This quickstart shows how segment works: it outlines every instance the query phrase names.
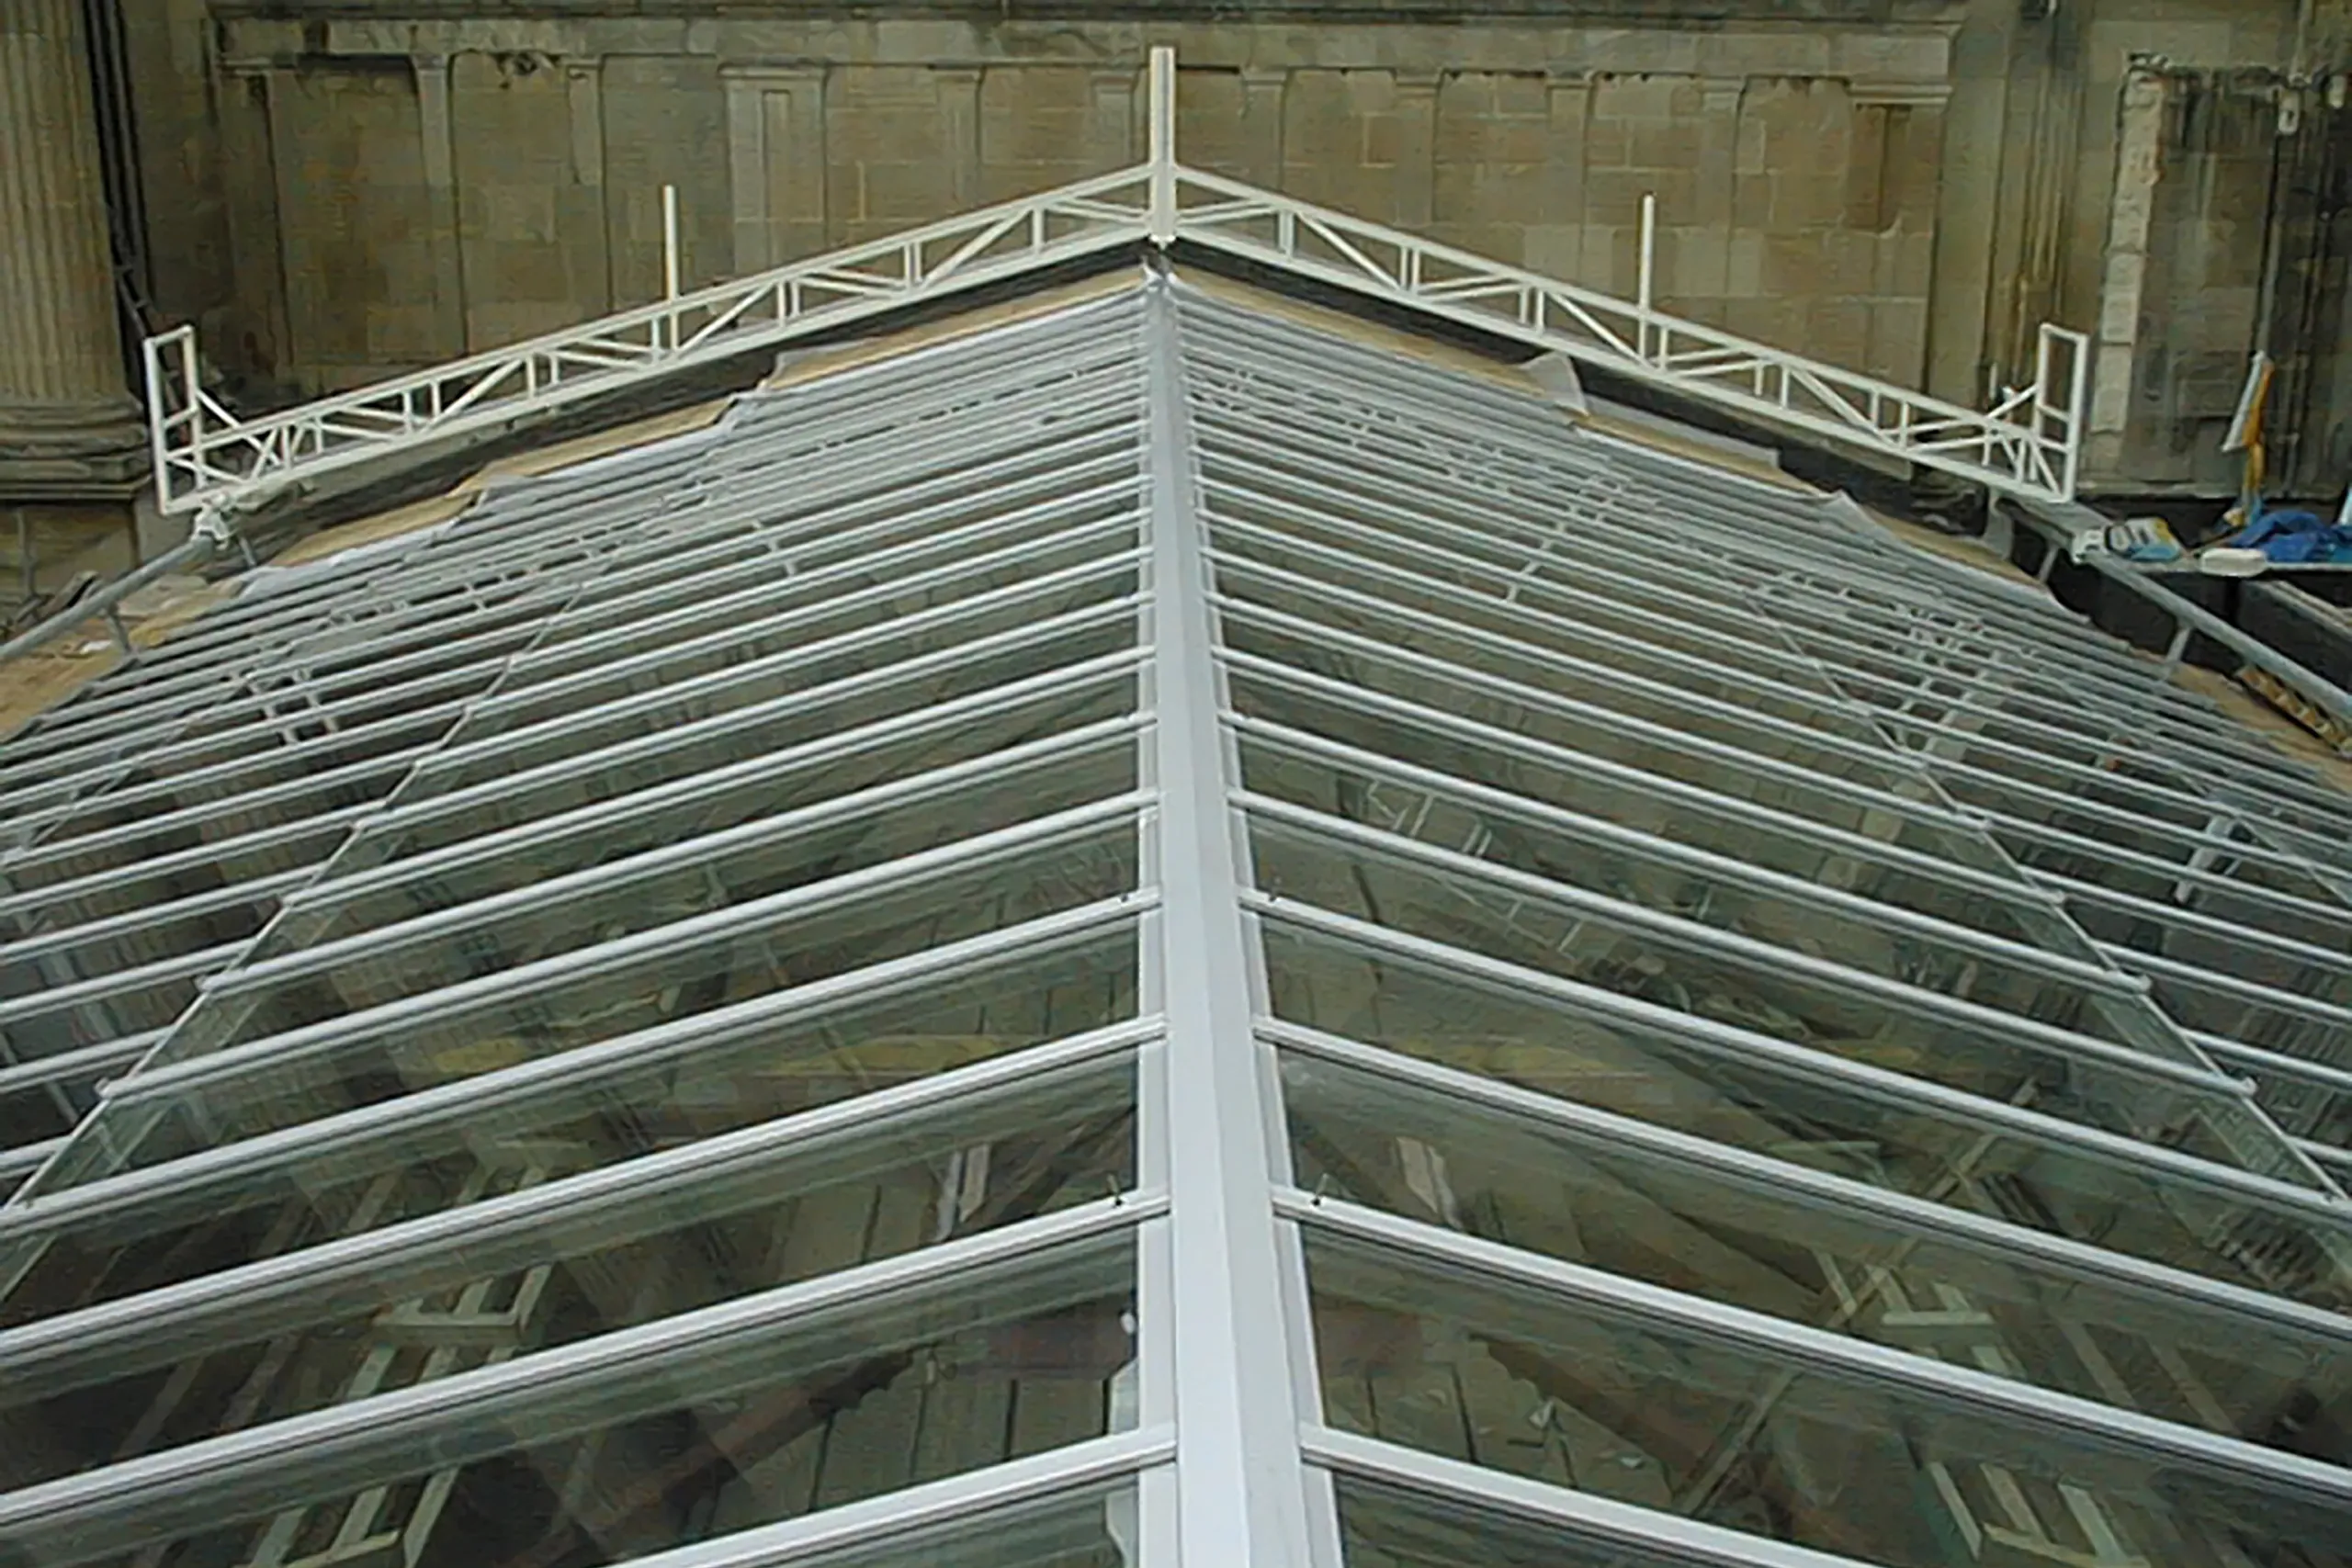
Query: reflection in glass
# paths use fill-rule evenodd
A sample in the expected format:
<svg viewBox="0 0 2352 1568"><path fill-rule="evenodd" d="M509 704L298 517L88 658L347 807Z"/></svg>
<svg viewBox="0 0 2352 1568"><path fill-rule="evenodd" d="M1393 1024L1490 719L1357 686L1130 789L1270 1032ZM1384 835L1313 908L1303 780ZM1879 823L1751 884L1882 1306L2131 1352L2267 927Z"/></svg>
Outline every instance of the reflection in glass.
<svg viewBox="0 0 2352 1568"><path fill-rule="evenodd" d="M0 1326L32 1320L472 1202L557 1176L606 1166L1130 1019L1136 1010L1136 938L1125 923L1084 938L1004 957L985 972L922 981L763 1026L716 1032L681 1050L621 1058L520 1096L443 1096L433 1111L329 1145L208 1168L208 1180L183 1179L145 1199L0 1253L0 1278L28 1270L0 1303Z"/></svg>
<svg viewBox="0 0 2352 1568"><path fill-rule="evenodd" d="M1636 839L1604 819L1544 812L1531 800L1419 771L1408 774L1368 752L1330 753L1316 742L1250 738L1241 746L1244 776L1252 790L1337 818L1726 932L1762 941L1858 971L2107 1040L2142 1045L2175 1062L2194 1059L2178 1039L2154 1032L2138 1003L2123 1009L2077 982L2030 967L2024 960L1893 923L1880 911L1815 900L1745 880L1732 868L1693 863L1678 852L1689 838L1673 820Z"/></svg>
<svg viewBox="0 0 2352 1568"><path fill-rule="evenodd" d="M2168 1294L2132 1292L1996 1247L1963 1243L1789 1190L1767 1175L1739 1175L1405 1086L1338 1064L1286 1052L1283 1077L1298 1184L1449 1228L1726 1303L2338 1463L2352 1461L2352 1354L2342 1337L2312 1334Z"/></svg>
<svg viewBox="0 0 2352 1568"><path fill-rule="evenodd" d="M363 1279L219 1325L202 1349L181 1355L186 1326L164 1318L142 1341L114 1345L103 1358L69 1349L39 1364L18 1361L0 1394L0 1492L365 1397L927 1247L1132 1188L1133 1065L1117 1061L966 1099L949 1110L694 1171L590 1213L572 1212L524 1230L477 1231L461 1245L396 1254Z"/></svg>
<svg viewBox="0 0 2352 1568"><path fill-rule="evenodd" d="M217 1568L258 1561L304 1562L343 1541L353 1556L392 1556L418 1568L591 1568L804 1515L1098 1437L1112 1429L1134 1359L1134 1241L1124 1232L775 1322L753 1321L638 1360L531 1380L523 1358L496 1371L498 1392L449 1408L428 1443L400 1443L368 1430L291 1454L223 1502L217 1488L107 1519L103 1533L26 1530L15 1561L50 1568L106 1557L163 1568Z"/></svg>
<svg viewBox="0 0 2352 1568"><path fill-rule="evenodd" d="M626 855L623 843L605 842L594 866L543 865L533 887L571 869L578 881L415 927L379 929L361 947L294 959L274 973L226 976L173 1043L168 1059L177 1060L427 993L840 876L1070 809L1134 787L1136 745L1125 738L977 776L969 771L919 774L879 800L870 793L831 800L762 829L734 823L716 844L687 843L677 853ZM421 880L427 893L399 885L365 902L376 908L346 921L357 928L435 898L464 902L468 885L486 879L462 869ZM537 858L499 856L505 878L522 875L510 862Z"/></svg>
<svg viewBox="0 0 2352 1568"><path fill-rule="evenodd" d="M1042 1502L974 1515L921 1531L896 1535L886 1544L856 1546L795 1562L808 1568L1140 1568L1136 1486L1132 1481L1083 1489Z"/></svg>
<svg viewBox="0 0 2352 1568"><path fill-rule="evenodd" d="M1970 1541L2003 1561L2231 1568L2245 1563L2335 1568L2352 1561L2342 1511L2282 1485L2103 1446L1811 1361L1735 1344L1587 1300L1562 1301L1514 1284L1469 1279L1404 1254L1310 1234L1306 1252L1327 1422L1338 1427L1495 1469L1894 1568L1951 1568Z"/></svg>
<svg viewBox="0 0 2352 1568"><path fill-rule="evenodd" d="M1135 829L1114 817L1109 825L1072 828L1028 846L997 852L918 879L810 904L578 972L558 964L492 987L479 984L421 1016L395 1006L356 1017L356 1029L299 1055L261 1055L248 1069L115 1111L100 1136L85 1137L45 1190L216 1149L224 1145L662 1026L1128 892L1135 886ZM306 983L332 993L331 975Z"/></svg>
<svg viewBox="0 0 2352 1568"><path fill-rule="evenodd" d="M1318 830L1252 818L1251 846L1259 886L1268 892L1642 1001L2002 1102L2021 1104L2145 1142L2187 1142L2177 1129L2208 1123L2244 1132L2245 1148L2277 1150L2278 1141L2235 1098L2139 1074L2107 1059L1919 998L1917 1001L1846 988L1762 954L1714 948L1694 933L1648 928L1623 914L1562 902L1520 886L1498 886L1396 849L1326 838ZM2240 1165L2233 1140L2211 1139L2222 1164Z"/></svg>
<svg viewBox="0 0 2352 1568"><path fill-rule="evenodd" d="M1813 813L1740 784L1719 769L1684 787L1668 768L1614 764L1604 752L1558 749L1552 739L1521 735L1498 716L1493 723L1464 705L1410 707L1310 690L1276 672L1253 669L1232 682L1236 705L1243 714L1375 755L1385 756L1647 833L2079 958L2090 956L2079 932L2021 896L1988 897L1979 877L1955 881L1932 861L1921 862L1920 829L1891 814L1879 814L1855 829L1855 813ZM1816 836L1821 826L1846 830L1832 842Z"/></svg>
<svg viewBox="0 0 2352 1568"><path fill-rule="evenodd" d="M2352 1288L2310 1220L2077 1145L2032 1136L1925 1105L1894 1100L1759 1056L1713 1050L1659 1026L1637 1025L1561 998L1521 992L1272 919L1265 921L1265 950L1274 1015L1332 1033L1751 1151L2339 1311L2352 1308Z"/></svg>
<svg viewBox="0 0 2352 1568"><path fill-rule="evenodd" d="M893 735L860 741L854 730L772 755L756 747L733 762L681 773L674 765L571 774L469 812L428 815L402 829L362 828L314 898L271 928L247 962L255 963L616 861L833 800L926 771L942 769L1126 715L1134 709L1133 680L1124 676L948 711L937 720L897 725ZM474 842L488 833L523 827L530 829L523 840L498 853ZM388 862L414 862L391 872L353 875Z"/></svg>
<svg viewBox="0 0 2352 1568"><path fill-rule="evenodd" d="M1340 1475L1334 1479L1345 1568L1661 1568L1679 1560L1663 1548L1634 1550L1611 1541L1585 1538L1560 1528Z"/></svg>

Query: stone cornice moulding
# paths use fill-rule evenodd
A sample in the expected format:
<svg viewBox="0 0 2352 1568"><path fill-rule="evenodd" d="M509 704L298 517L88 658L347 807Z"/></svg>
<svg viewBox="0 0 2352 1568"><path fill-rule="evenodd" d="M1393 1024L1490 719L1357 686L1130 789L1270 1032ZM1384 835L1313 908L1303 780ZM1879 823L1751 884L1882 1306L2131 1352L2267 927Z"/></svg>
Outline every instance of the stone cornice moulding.
<svg viewBox="0 0 2352 1568"><path fill-rule="evenodd" d="M1102 66L1141 59L1152 44L1174 43L1190 71L1337 69L1758 78L1840 77L1890 83L1948 81L1951 30L1940 27L1756 20L1708 26L1631 25L1603 17L1484 17L1476 26L1439 26L1409 16L1376 26L1283 24L1272 14L1215 22L1088 18L982 23L944 14L823 18L799 12L668 15L584 8L556 17L325 13L325 33L294 15L300 6L250 13L218 6L225 54L288 60L316 56L536 52L560 59L628 55L706 55L727 61L807 61L831 63Z"/></svg>
<svg viewBox="0 0 2352 1568"><path fill-rule="evenodd" d="M1949 82L1890 81L1851 78L1849 83L1849 97L1858 107L1940 107L1948 104L1953 93Z"/></svg>
<svg viewBox="0 0 2352 1568"><path fill-rule="evenodd" d="M1971 0L1494 0L1470 11L1457 0L1249 0L1240 15L1234 0L1159 0L1153 9L1171 22L1228 24L1261 17L1272 23L1352 26L1594 24L1650 28L1719 27L1727 20L1790 25L1958 28L1965 21ZM1136 7L1111 0L724 0L727 15L757 20L839 21L846 11L883 20L940 19L1012 24L1133 21ZM398 0L398 15L420 20L635 18L693 19L709 17L718 0ZM210 0L209 9L217 18L349 19L382 17L388 7L383 0Z"/></svg>

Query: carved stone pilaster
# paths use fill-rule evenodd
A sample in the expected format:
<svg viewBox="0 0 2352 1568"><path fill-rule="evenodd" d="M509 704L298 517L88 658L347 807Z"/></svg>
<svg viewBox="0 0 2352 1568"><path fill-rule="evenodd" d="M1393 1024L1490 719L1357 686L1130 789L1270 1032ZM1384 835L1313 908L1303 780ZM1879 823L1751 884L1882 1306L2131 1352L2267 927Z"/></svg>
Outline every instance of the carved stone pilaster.
<svg viewBox="0 0 2352 1568"><path fill-rule="evenodd" d="M147 465L143 423L124 383L97 137L80 9L74 0L14 0L0 8L0 499L118 496L139 480Z"/></svg>

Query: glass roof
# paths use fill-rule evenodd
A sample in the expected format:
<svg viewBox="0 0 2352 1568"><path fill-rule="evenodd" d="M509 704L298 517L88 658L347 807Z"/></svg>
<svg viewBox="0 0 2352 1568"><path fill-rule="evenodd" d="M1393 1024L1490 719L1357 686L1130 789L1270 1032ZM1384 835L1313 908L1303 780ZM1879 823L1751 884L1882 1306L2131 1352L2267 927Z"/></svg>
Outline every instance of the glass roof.
<svg viewBox="0 0 2352 1568"><path fill-rule="evenodd" d="M1379 329L1163 269L983 317L743 396L714 427L488 488L455 522L312 567L256 572L237 598L46 716L0 750L0 1563L9 1568L713 1568L721 1563L1088 1568L1484 1568L1587 1563L1986 1568L2352 1568L2352 856L2336 787L2026 586L1908 547L1852 504L1563 411L1531 382Z"/></svg>

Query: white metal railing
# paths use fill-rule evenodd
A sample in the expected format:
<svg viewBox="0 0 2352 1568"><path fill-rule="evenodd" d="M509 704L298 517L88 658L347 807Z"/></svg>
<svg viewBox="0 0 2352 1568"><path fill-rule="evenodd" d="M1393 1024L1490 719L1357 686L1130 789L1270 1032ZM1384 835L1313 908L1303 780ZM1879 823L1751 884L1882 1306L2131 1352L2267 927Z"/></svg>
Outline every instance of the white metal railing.
<svg viewBox="0 0 2352 1568"><path fill-rule="evenodd" d="M1149 157L1137 166L697 291L275 413L242 420L204 392L191 327L145 342L153 469L164 511L228 510L322 473L625 387L680 367L777 344L853 320L1130 244L1193 244L1521 340L1732 411L1939 469L2033 501L2067 502L2075 491L2086 397L2088 346L2084 335L2044 325L2033 380L1981 412L1657 311L1652 295L1654 226L1645 202L1639 299L1629 302L1179 164L1173 156L1173 55L1153 51Z"/></svg>
<svg viewBox="0 0 2352 1568"><path fill-rule="evenodd" d="M484 428L693 366L786 341L899 306L1009 277L1145 239L1148 179L1133 168L676 297L280 412L241 421L204 391L192 327L183 327L144 343L153 456L160 502L167 513L235 505L300 480L399 450Z"/></svg>
<svg viewBox="0 0 2352 1568"><path fill-rule="evenodd" d="M1180 169L1174 233L1184 243L1213 248L1571 355L1704 401L1957 474L2004 492L2052 502L2071 500L2076 484L2088 366L2087 338L2055 326L2042 326L2034 384L2011 391L1988 411L1974 411L1658 311L1649 299L1651 227L1645 221L1641 299L1629 302L1220 177Z"/></svg>

